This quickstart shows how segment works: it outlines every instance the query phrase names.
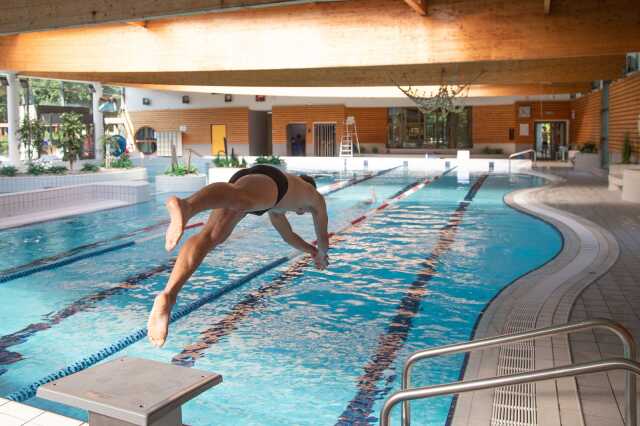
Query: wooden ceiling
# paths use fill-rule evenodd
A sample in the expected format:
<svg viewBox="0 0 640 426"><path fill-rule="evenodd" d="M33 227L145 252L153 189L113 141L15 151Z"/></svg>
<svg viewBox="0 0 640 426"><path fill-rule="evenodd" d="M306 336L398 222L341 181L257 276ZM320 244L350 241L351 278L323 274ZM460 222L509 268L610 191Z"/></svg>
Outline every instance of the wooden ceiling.
<svg viewBox="0 0 640 426"><path fill-rule="evenodd" d="M0 16L0 32L20 23L30 30L52 26L82 25L86 20L86 7L97 12L93 22L119 22L73 28L0 36L0 69L34 76L135 84L220 86L329 87L391 85L395 83L419 85L466 83L507 86L569 84L582 84L594 80L618 78L623 74L625 52L640 51L640 2L636 0L530 0L352 0L296 4L264 0L245 1L233 0L148 0L131 3L125 0L84 0L43 2L39 0L8 0L11 13ZM171 18L147 20L151 8L159 15L170 14ZM231 7L224 13L198 13L216 8ZM283 7L237 8L275 3ZM130 7L115 7L122 2Z"/></svg>
<svg viewBox="0 0 640 426"><path fill-rule="evenodd" d="M2 4L2 12L0 16L0 35L20 33L117 22L140 22L171 17L242 9L247 8L284 6L290 4L298 4L312 1L288 0L134 0L48 0L44 2L40 0L4 0ZM313 0L314 3L344 0Z"/></svg>

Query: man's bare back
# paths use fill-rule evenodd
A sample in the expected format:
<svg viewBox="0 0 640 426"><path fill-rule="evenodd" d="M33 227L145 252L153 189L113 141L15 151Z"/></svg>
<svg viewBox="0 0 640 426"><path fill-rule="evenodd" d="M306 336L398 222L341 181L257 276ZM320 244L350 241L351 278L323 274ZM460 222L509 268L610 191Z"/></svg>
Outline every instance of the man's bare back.
<svg viewBox="0 0 640 426"><path fill-rule="evenodd" d="M187 240L181 249L165 289L156 296L148 323L148 336L153 346L162 346L166 340L170 312L180 290L208 253L227 239L235 227L246 214L255 214L260 215L268 212L272 224L286 242L295 248L311 255L318 269L325 269L328 265L328 220L324 198L316 189L312 178L284 173L270 166L258 166L240 172L227 183L215 183L207 186L186 199L171 196L166 203L171 222L167 230L165 246L168 252L178 245L188 221L195 215L206 210L213 210L206 224L200 232ZM308 243L293 231L285 215L288 211L299 214L312 213L317 239L317 247Z"/></svg>

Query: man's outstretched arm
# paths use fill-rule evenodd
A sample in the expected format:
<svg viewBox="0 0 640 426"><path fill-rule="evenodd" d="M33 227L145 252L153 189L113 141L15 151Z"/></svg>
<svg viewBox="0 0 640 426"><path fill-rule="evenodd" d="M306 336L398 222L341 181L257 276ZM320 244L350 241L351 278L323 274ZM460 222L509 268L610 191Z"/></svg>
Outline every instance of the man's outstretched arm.
<svg viewBox="0 0 640 426"><path fill-rule="evenodd" d="M284 241L293 247L299 250L309 254L315 257L317 253L317 249L313 245L309 244L297 234L293 231L291 226L285 215L281 213L277 213L269 212L269 215L271 223L281 236Z"/></svg>
<svg viewBox="0 0 640 426"><path fill-rule="evenodd" d="M312 213L317 241L317 246L316 265L321 269L325 269L328 265L328 251L329 245L328 222L328 216L326 208L326 204L323 196L318 193L312 205Z"/></svg>

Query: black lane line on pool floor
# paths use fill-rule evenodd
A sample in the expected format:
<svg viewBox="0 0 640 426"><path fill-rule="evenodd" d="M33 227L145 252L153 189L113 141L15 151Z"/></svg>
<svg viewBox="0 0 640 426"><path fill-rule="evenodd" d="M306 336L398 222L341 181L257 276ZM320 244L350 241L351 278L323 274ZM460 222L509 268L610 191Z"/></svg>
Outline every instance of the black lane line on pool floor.
<svg viewBox="0 0 640 426"><path fill-rule="evenodd" d="M104 249L78 255L83 251L102 247L112 242L132 237L138 234L148 232L169 223L169 221L165 220L133 231L115 236L107 240L102 240L72 248L72 249L58 253L54 255L37 259L27 263L0 271L0 283L6 282L42 271L57 268L84 259L133 245L133 241L109 247Z"/></svg>
<svg viewBox="0 0 640 426"><path fill-rule="evenodd" d="M174 364L191 367L195 364L196 360L202 357L205 351L235 330L240 322L250 314L256 311L266 298L276 295L280 290L294 278L301 275L306 267L310 265L311 259L305 256L276 277L269 283L246 295L241 301L237 303L226 316L212 326L201 332L198 341L184 347L182 351L171 359ZM413 181L389 197L373 211L381 211L389 206L389 202L415 187L420 187L423 181ZM355 226L362 222L368 216L364 215L352 220L350 225ZM442 177L454 169L450 169L441 175ZM438 175L434 180L440 179ZM331 238L337 234L331 234Z"/></svg>
<svg viewBox="0 0 640 426"><path fill-rule="evenodd" d="M379 389L377 384L384 376L384 372L388 370L394 363L400 350L406 342L413 324L413 319L417 316L422 301L427 292L426 286L437 273L437 267L440 257L450 249L455 240L455 236L469 205L489 175L485 174L476 180L464 198L450 217L447 224L439 230L439 238L431 253L423 263L423 269L418 275L416 280L412 282L407 293L401 301L385 333L378 338L378 345L375 353L363 368L364 374L359 377L357 382L358 392L340 416L336 424L337 426L358 425L368 425L377 419L371 417L375 401L383 398L390 389L390 384L394 379L395 375L388 377L384 388Z"/></svg>
<svg viewBox="0 0 640 426"><path fill-rule="evenodd" d="M87 253L77 254L87 250L102 247L112 242L132 237L139 234L148 232L168 224L169 220L164 220L148 226L123 234L118 235L107 240L102 240L79 246L52 256L40 258L25 264L10 268L0 271L0 284L40 272L54 269L74 263L78 261L97 256L135 245L136 241L131 241ZM341 190L355 185L385 174L400 167L397 166L392 168L387 169L361 177L339 182L332 184L324 195L327 196ZM195 228L204 225L204 222L198 222L188 225L185 229Z"/></svg>
<svg viewBox="0 0 640 426"><path fill-rule="evenodd" d="M170 269L174 263L173 260L156 267L129 277L118 285L83 297L73 302L62 309L46 316L47 320L36 323L32 323L20 330L4 336L0 336L0 365L9 365L24 359L20 353L9 351L8 348L21 344L38 332L46 330L66 319L78 313L91 309L99 302L107 298L128 290L134 287L144 280ZM0 376L7 370L0 369Z"/></svg>
<svg viewBox="0 0 640 426"><path fill-rule="evenodd" d="M9 365L24 359L20 353L9 351L8 348L23 343L38 332L46 330L59 323L63 320L76 314L93 308L100 301L133 288L141 282L153 276L173 268L175 259L156 267L132 276L115 286L80 298L64 308L54 313L47 315L47 320L42 322L30 324L22 329L8 335L0 336L0 365ZM363 177L355 179L343 186L328 191L325 195L331 194L340 190L382 175L398 167L394 167ZM202 223L188 225L185 229L190 229ZM0 376L8 370L0 368ZM164 223L151 225L155 227Z"/></svg>

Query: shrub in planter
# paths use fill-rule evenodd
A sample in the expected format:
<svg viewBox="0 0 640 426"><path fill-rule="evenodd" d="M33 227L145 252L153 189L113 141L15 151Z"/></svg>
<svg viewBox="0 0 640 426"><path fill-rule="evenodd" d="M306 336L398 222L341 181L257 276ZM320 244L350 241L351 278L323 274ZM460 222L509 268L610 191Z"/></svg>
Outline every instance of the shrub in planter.
<svg viewBox="0 0 640 426"><path fill-rule="evenodd" d="M503 149L499 148L496 148L486 147L482 150L482 154L493 155L498 155L503 154Z"/></svg>
<svg viewBox="0 0 640 426"><path fill-rule="evenodd" d="M219 153L213 161L213 162L216 167L233 168L247 168L247 163L244 158L240 161L236 156L234 151L232 148L231 156L227 157L221 157Z"/></svg>
<svg viewBox="0 0 640 426"><path fill-rule="evenodd" d="M174 176L184 176L192 174L199 174L197 167L190 165L182 165L178 164L172 166L164 172L165 175Z"/></svg>
<svg viewBox="0 0 640 426"><path fill-rule="evenodd" d="M598 151L597 146L593 143L589 142L591 143L586 143L580 148L580 152L583 153L597 153Z"/></svg>
<svg viewBox="0 0 640 426"><path fill-rule="evenodd" d="M128 153L125 152L118 158L111 161L111 168L123 168L127 169L133 167L133 164L128 154Z"/></svg>
<svg viewBox="0 0 640 426"><path fill-rule="evenodd" d="M46 173L51 174L56 174L58 175L65 174L69 171L68 170L66 167L62 166L51 166L46 172Z"/></svg>
<svg viewBox="0 0 640 426"><path fill-rule="evenodd" d="M379 152L379 151L378 147L373 147L372 149L372 153L374 154L378 154Z"/></svg>
<svg viewBox="0 0 640 426"><path fill-rule="evenodd" d="M97 165L92 163L85 163L82 168L81 171L84 172L98 172L100 169L101 168Z"/></svg>
<svg viewBox="0 0 640 426"><path fill-rule="evenodd" d="M281 157L270 155L272 156L260 156L255 160L255 164L260 164L279 165L284 165L285 161L280 158Z"/></svg>
<svg viewBox="0 0 640 426"><path fill-rule="evenodd" d="M0 166L0 176L4 176L11 177L16 176L18 170L16 167L12 166L8 165L10 166Z"/></svg>
<svg viewBox="0 0 640 426"><path fill-rule="evenodd" d="M28 174L36 176L41 175L47 173L47 170L43 164L35 163L30 163L28 166L27 172Z"/></svg>

